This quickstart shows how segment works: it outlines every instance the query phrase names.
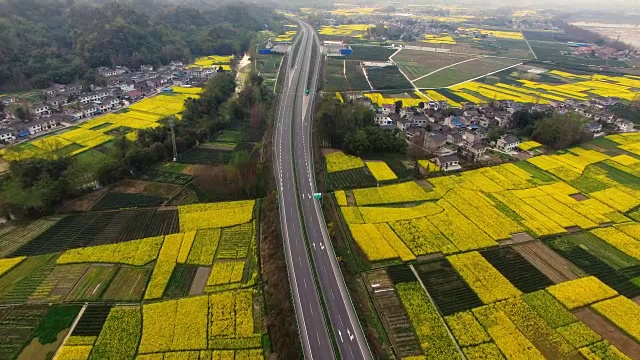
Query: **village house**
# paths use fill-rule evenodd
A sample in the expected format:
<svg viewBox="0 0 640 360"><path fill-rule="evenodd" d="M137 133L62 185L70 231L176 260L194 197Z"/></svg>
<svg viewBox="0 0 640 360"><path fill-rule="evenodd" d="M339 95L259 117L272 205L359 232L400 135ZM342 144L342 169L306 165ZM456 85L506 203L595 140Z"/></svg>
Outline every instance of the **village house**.
<svg viewBox="0 0 640 360"><path fill-rule="evenodd" d="M392 129L396 127L393 119L387 115L380 113L376 113L374 118L374 122L380 127L386 129Z"/></svg>
<svg viewBox="0 0 640 360"><path fill-rule="evenodd" d="M442 147L446 144L447 140L447 136L443 135L444 134L431 132L425 135L424 139L424 143L423 147L428 151L435 153Z"/></svg>
<svg viewBox="0 0 640 360"><path fill-rule="evenodd" d="M395 113L395 105L393 104L382 104L382 113L386 115L388 115L392 113Z"/></svg>
<svg viewBox="0 0 640 360"><path fill-rule="evenodd" d="M457 155L448 155L444 156L440 156L436 157L435 162L440 168L442 170L448 171L459 170L461 169L461 165L460 167L459 162L460 161Z"/></svg>
<svg viewBox="0 0 640 360"><path fill-rule="evenodd" d="M0 141L5 142L11 142L15 140L17 138L16 137L13 131L9 129L2 129L4 130L0 130Z"/></svg>
<svg viewBox="0 0 640 360"><path fill-rule="evenodd" d="M476 161L485 155L487 148L484 144L480 143L467 143L462 147L464 152L472 157L474 161Z"/></svg>
<svg viewBox="0 0 640 360"><path fill-rule="evenodd" d="M419 141L418 139L420 138L424 138L425 133L426 133L425 129L421 127L411 126L405 131L405 133L406 139L410 141L415 141L413 140ZM421 143L424 140L420 141Z"/></svg>
<svg viewBox="0 0 640 360"><path fill-rule="evenodd" d="M100 101L105 98L109 95L106 91L102 91L93 92L81 95L78 99L80 103L85 104L91 103L96 101Z"/></svg>
<svg viewBox="0 0 640 360"><path fill-rule="evenodd" d="M20 126L20 129L28 131L29 134L32 135L45 131L56 128L58 125L55 119L45 118L41 118Z"/></svg>
<svg viewBox="0 0 640 360"><path fill-rule="evenodd" d="M586 130L591 133L593 134L600 133L602 130L602 126L599 122L595 121L593 121L586 124L585 125Z"/></svg>
<svg viewBox="0 0 640 360"><path fill-rule="evenodd" d="M119 66L117 66L114 68L99 67L97 70L98 74L99 74L105 77L115 76L123 74L129 70L125 67Z"/></svg>
<svg viewBox="0 0 640 360"><path fill-rule="evenodd" d="M412 121L404 117L401 118L396 121L396 127L400 130L404 132L405 131L412 125Z"/></svg>
<svg viewBox="0 0 640 360"><path fill-rule="evenodd" d="M511 151L517 147L520 143L520 141L518 137L514 135L510 134L505 134L498 139L496 143L496 147L501 150L508 152Z"/></svg>
<svg viewBox="0 0 640 360"><path fill-rule="evenodd" d="M37 116L47 115L52 113L51 109L48 104L41 103L37 103L39 104L34 104L32 108L33 113Z"/></svg>
<svg viewBox="0 0 640 360"><path fill-rule="evenodd" d="M621 132L629 132L633 131L634 127L634 123L628 120L624 119L618 119L615 123L617 127L617 129Z"/></svg>

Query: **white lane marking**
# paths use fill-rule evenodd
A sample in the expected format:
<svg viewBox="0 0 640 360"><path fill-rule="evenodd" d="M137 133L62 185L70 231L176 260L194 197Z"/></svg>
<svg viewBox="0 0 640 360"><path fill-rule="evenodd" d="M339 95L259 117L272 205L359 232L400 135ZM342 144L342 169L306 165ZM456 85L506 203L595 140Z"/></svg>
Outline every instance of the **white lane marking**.
<svg viewBox="0 0 640 360"><path fill-rule="evenodd" d="M312 307L310 303L309 304L309 308L312 315L314 315Z"/></svg>
<svg viewBox="0 0 640 360"><path fill-rule="evenodd" d="M344 342L342 336L341 332L339 329L338 332L341 342Z"/></svg>
<svg viewBox="0 0 640 360"><path fill-rule="evenodd" d="M347 327L347 332L351 342L352 340L353 342L354 336L354 334L353 336L348 328Z"/></svg>

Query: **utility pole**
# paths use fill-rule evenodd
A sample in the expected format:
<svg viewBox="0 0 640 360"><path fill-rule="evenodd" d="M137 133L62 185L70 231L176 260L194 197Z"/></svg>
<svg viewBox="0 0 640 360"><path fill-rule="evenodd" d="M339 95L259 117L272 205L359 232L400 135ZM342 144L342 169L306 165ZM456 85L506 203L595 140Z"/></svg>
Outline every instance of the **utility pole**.
<svg viewBox="0 0 640 360"><path fill-rule="evenodd" d="M171 131L172 144L173 148L173 162L177 162L177 151L175 133L174 129L175 123L174 118L172 117L169 122L170 127Z"/></svg>

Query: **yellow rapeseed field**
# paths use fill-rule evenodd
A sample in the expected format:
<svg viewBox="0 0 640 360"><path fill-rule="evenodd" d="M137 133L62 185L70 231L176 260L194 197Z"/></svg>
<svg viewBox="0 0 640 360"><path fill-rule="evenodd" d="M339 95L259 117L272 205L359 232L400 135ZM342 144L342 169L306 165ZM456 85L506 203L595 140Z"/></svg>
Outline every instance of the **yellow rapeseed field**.
<svg viewBox="0 0 640 360"><path fill-rule="evenodd" d="M524 151L528 151L542 146L543 145L535 141L523 141L525 142L521 142L518 146L518 148Z"/></svg>
<svg viewBox="0 0 640 360"><path fill-rule="evenodd" d="M357 204L361 206L367 205L412 202L432 199L433 197L419 185L414 182L407 182L403 183L372 188L356 189L353 192Z"/></svg>
<svg viewBox="0 0 640 360"><path fill-rule="evenodd" d="M397 179L396 175L389 167L385 162L381 161L366 161L365 163L375 178L379 181L383 181Z"/></svg>
<svg viewBox="0 0 640 360"><path fill-rule="evenodd" d="M0 259L0 276L7 272L24 260L26 259L26 256L22 256L20 257L8 258L4 259Z"/></svg>
<svg viewBox="0 0 640 360"><path fill-rule="evenodd" d="M547 288L548 292L567 308L571 310L598 302L619 295L616 291L612 289L593 276L589 276L553 285Z"/></svg>
<svg viewBox="0 0 640 360"><path fill-rule="evenodd" d="M627 334L638 342L640 342L640 322L637 320L640 319L640 305L633 301L623 296L617 296L617 297L599 302L592 305L593 310L594 309L600 314L621 329Z"/></svg>
<svg viewBox="0 0 640 360"><path fill-rule="evenodd" d="M351 155L347 155L342 152L335 152L325 156L326 166L327 164L327 170L329 173L360 168L365 166L365 164L360 158Z"/></svg>
<svg viewBox="0 0 640 360"><path fill-rule="evenodd" d="M163 243L163 236L155 237L112 244L73 249L65 251L57 260L57 264L88 263L119 263L137 266L143 265L155 260Z"/></svg>
<svg viewBox="0 0 640 360"><path fill-rule="evenodd" d="M523 294L515 287L478 252L473 251L466 253L447 257L447 259L456 270L484 303L488 304L514 297Z"/></svg>

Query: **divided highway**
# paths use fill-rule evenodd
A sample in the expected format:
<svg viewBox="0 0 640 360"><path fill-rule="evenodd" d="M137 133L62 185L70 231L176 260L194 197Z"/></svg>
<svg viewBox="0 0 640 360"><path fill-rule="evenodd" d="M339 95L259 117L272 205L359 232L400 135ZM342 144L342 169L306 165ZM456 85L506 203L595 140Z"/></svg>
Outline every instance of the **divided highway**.
<svg viewBox="0 0 640 360"><path fill-rule="evenodd" d="M281 225L289 278L305 359L372 359L370 352L350 299L331 243L318 200L312 198L316 190L313 167L312 144L312 114L321 53L318 39L312 27L300 21L299 34L288 58L289 63L283 65L282 71L286 71L281 89L274 139L275 153L274 171L276 175ZM338 354L334 353L332 341L337 345ZM307 88L311 93L305 95Z"/></svg>

